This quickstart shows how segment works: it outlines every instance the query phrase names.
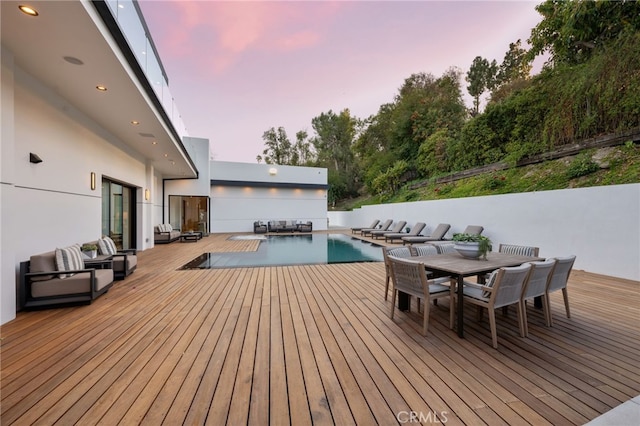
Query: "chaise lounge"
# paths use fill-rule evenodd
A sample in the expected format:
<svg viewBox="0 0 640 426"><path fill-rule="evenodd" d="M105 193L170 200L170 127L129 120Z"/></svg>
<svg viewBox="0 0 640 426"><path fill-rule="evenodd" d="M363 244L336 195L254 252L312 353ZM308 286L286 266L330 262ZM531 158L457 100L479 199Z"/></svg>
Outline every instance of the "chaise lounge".
<svg viewBox="0 0 640 426"><path fill-rule="evenodd" d="M390 233L395 234L400 233L405 226L406 225L406 221L398 221L390 231L382 230L375 230L371 232L371 236L375 239L382 238L387 234Z"/></svg>
<svg viewBox="0 0 640 426"><path fill-rule="evenodd" d="M377 230L388 231L393 221L392 219L388 219L378 228L367 228L363 229L360 231L362 236L372 235L371 234L372 232Z"/></svg>
<svg viewBox="0 0 640 426"><path fill-rule="evenodd" d="M446 234L450 228L450 224L440 223L434 230L431 235L425 236L405 236L401 237L403 245L410 244L423 243L431 241L436 241L443 240Z"/></svg>
<svg viewBox="0 0 640 426"><path fill-rule="evenodd" d="M417 222L413 227L409 233L396 232L398 233L390 232L384 233L385 242L389 242L393 243L395 239L396 240L402 240L403 237L408 236L418 236L422 231L426 225L426 224L422 222Z"/></svg>

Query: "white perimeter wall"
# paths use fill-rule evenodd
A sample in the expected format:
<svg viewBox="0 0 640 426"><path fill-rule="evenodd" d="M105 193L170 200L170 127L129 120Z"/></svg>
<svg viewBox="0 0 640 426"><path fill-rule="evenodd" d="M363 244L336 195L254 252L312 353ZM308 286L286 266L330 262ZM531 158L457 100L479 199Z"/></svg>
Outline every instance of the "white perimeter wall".
<svg viewBox="0 0 640 426"><path fill-rule="evenodd" d="M288 183L327 185L327 170L323 168L303 167L242 163L213 161L211 165L211 180L241 181L247 182L247 186L211 185L211 232L253 232L253 221L283 220L312 221L314 230L327 230L327 191L323 189L310 189L255 186L255 182L274 185ZM277 168L277 174L272 175L268 172L272 168Z"/></svg>
<svg viewBox="0 0 640 426"><path fill-rule="evenodd" d="M490 237L496 251L498 243L510 243L540 247L540 256L548 257L576 254L575 268L591 272L640 281L640 184L597 187L443 200L427 201L365 206L352 212L329 212L330 226L356 227L367 226L375 219L407 220L409 227L418 222L425 222L428 226L423 232L426 236L440 223L450 223L451 227L448 237L457 232L462 232L467 225L482 225L486 229L482 234Z"/></svg>
<svg viewBox="0 0 640 426"><path fill-rule="evenodd" d="M153 228L147 219L151 214L151 203L143 200L143 189L153 182L153 168L140 159L116 146L120 143L115 138L38 81L14 66L11 54L3 48L2 57L2 126L2 154L0 174L1 202L1 249L2 265L0 289L0 323L4 323L14 318L16 309L16 286L19 263L28 259L31 255L78 243L94 240L101 236L101 182L103 175L115 179L137 188L138 250L150 247L145 241L153 241ZM36 153L44 161L36 165L29 162L29 152ZM90 188L90 172L96 173L96 190Z"/></svg>

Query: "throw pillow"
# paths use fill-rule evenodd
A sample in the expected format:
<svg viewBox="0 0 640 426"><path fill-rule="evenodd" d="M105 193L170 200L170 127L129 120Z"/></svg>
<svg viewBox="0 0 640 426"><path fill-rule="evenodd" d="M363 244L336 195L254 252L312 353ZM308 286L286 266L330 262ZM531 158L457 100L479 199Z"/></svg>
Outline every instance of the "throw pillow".
<svg viewBox="0 0 640 426"><path fill-rule="evenodd" d="M106 236L104 236L98 240L98 247L101 255L112 255L116 254L117 250L115 246L115 244L111 238Z"/></svg>
<svg viewBox="0 0 640 426"><path fill-rule="evenodd" d="M495 282L498 272L498 270L496 270L492 272L486 280L484 286L492 288ZM490 298L492 294L493 293L485 290L482 294L482 297L486 298Z"/></svg>
<svg viewBox="0 0 640 426"><path fill-rule="evenodd" d="M80 246L75 245L65 248L56 248L55 253L57 271L67 271L84 269L84 262L82 259L82 254L80 250ZM73 274L60 274L59 278L65 278L75 275Z"/></svg>

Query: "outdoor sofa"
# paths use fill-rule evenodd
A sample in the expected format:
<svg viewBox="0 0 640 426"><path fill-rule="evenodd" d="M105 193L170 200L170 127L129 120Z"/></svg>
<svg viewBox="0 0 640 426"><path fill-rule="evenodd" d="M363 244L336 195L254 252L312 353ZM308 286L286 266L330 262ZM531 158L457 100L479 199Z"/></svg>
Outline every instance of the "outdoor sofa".
<svg viewBox="0 0 640 426"><path fill-rule="evenodd" d="M270 220L268 223L268 232L275 232L312 232L312 222L308 221L304 223L298 221L290 220Z"/></svg>
<svg viewBox="0 0 640 426"><path fill-rule="evenodd" d="M161 224L154 227L154 244L166 244L180 239L181 234L180 230L174 230L171 224Z"/></svg>
<svg viewBox="0 0 640 426"><path fill-rule="evenodd" d="M67 248L33 255L26 261L20 263L20 270L18 296L19 307L25 309L84 303L89 304L95 299L109 290L114 281L114 272L110 261L100 262L102 269L87 268L82 261L64 262L62 267L56 260L56 255L58 250L67 250Z"/></svg>
<svg viewBox="0 0 640 426"><path fill-rule="evenodd" d="M97 245L98 247L100 255L97 259L112 258L114 277L117 280L122 280L134 272L137 267L137 249L133 248L116 250L115 244L105 244L106 237L104 237L99 240L93 241L85 244Z"/></svg>

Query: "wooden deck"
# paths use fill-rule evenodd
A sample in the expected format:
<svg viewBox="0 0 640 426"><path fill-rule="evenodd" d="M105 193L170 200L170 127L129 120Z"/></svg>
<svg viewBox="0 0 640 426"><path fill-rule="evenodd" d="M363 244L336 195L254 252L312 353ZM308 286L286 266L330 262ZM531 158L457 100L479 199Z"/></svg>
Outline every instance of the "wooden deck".
<svg viewBox="0 0 640 426"><path fill-rule="evenodd" d="M1 327L1 424L85 425L176 424L254 424L295 425L316 424L359 425L413 423L540 425L583 424L640 393L640 283L574 271L569 286L572 319L565 318L561 294L552 295L553 328L545 327L542 312L530 309L529 322L530 338L519 338L515 312L498 316L498 351L492 348L488 321L475 322L475 310L466 310L464 340L448 328L448 305L443 303L432 310L428 337L420 336L421 316L413 307L411 314L397 313L393 322L389 318L390 301L384 301L384 265L375 263L181 271L175 269L206 251L242 251L255 249L256 241L229 241L220 233L194 243L173 243L139 253L139 269L91 305L18 314L17 319Z"/></svg>

